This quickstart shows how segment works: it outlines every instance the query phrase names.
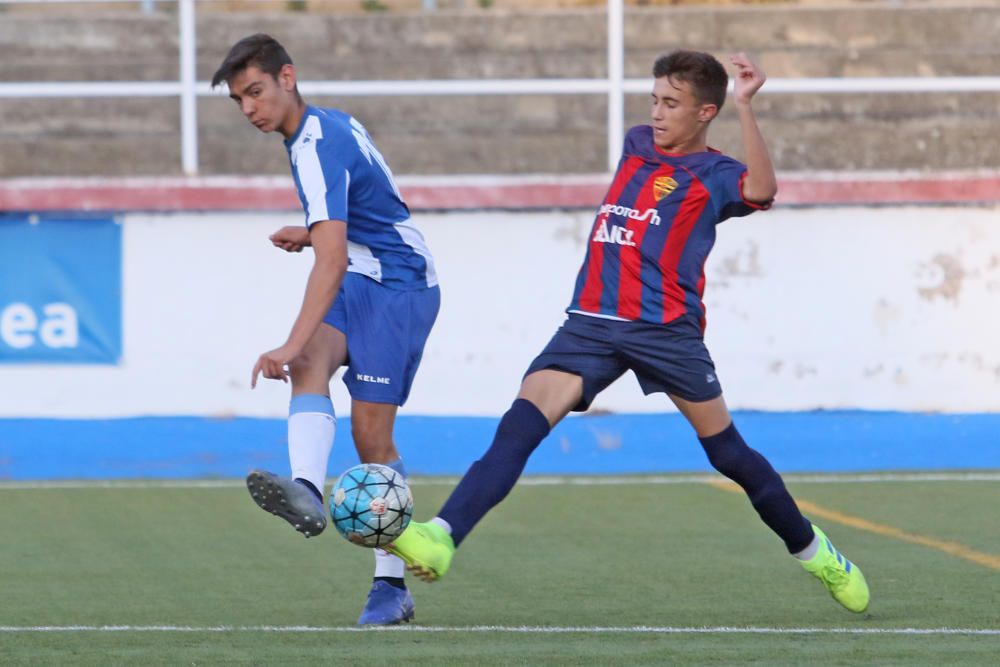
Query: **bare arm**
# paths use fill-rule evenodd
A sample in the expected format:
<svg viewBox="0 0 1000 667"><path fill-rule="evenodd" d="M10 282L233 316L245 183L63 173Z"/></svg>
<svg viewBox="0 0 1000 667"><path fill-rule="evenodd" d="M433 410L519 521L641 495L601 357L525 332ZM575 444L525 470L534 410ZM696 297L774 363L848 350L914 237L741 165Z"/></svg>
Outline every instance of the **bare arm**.
<svg viewBox="0 0 1000 667"><path fill-rule="evenodd" d="M337 294L348 264L346 223L337 219L314 223L309 233L309 240L315 251L314 264L307 282L302 305L287 340L282 346L261 355L255 364L252 375L251 386L255 387L260 372L266 378L287 381L288 375L285 366L297 357L318 328Z"/></svg>
<svg viewBox="0 0 1000 667"><path fill-rule="evenodd" d="M770 202L777 192L777 183L773 167L765 141L757 124L751 105L751 99L764 83L766 76L757 65L742 52L731 57L731 61L737 69L734 84L734 100L740 124L746 162L748 170L742 188L744 198L753 202Z"/></svg>

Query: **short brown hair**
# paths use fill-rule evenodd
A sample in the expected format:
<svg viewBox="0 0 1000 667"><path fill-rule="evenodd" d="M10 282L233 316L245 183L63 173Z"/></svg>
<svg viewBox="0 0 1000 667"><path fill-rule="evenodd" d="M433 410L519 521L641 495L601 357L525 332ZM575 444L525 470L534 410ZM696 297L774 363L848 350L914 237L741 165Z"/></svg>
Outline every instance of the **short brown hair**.
<svg viewBox="0 0 1000 667"><path fill-rule="evenodd" d="M263 72L269 74L276 80L283 66L287 64L293 64L290 56L283 46L271 36L263 33L258 33L239 40L231 49L212 78L210 85L214 88L224 81L228 82L238 73L251 66L256 66Z"/></svg>
<svg viewBox="0 0 1000 667"><path fill-rule="evenodd" d="M690 83L697 99L704 103L710 103L721 109L725 100L728 84L728 75L720 62L709 53L686 50L675 50L657 59L653 67L654 78L675 77L679 80Z"/></svg>

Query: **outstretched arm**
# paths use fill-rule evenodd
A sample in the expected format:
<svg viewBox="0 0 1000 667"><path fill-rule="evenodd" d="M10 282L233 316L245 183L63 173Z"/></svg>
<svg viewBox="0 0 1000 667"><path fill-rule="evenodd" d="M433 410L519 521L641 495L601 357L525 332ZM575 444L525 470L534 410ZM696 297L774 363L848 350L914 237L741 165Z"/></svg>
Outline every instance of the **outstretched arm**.
<svg viewBox="0 0 1000 667"><path fill-rule="evenodd" d="M297 357L318 328L337 294L348 264L346 223L337 219L314 223L309 233L309 240L315 251L314 265L309 276L302 305L287 340L282 346L260 355L253 369L251 386L255 387L259 374L263 373L265 378L287 381L288 376L286 365Z"/></svg>
<svg viewBox="0 0 1000 667"><path fill-rule="evenodd" d="M777 183L773 167L765 141L757 124L751 105L751 99L763 84L766 78L764 72L743 52L731 56L731 61L737 70L734 82L734 100L740 124L746 162L748 170L742 188L744 198L753 202L770 202L777 192Z"/></svg>

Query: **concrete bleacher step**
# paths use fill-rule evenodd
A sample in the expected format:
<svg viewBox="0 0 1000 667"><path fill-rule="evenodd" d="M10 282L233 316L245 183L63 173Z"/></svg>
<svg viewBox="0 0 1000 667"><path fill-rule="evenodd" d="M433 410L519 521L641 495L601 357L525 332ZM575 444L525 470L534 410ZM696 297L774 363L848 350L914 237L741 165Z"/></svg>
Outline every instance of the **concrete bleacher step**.
<svg viewBox="0 0 1000 667"><path fill-rule="evenodd" d="M231 43L251 32L268 31L288 44L303 79L588 78L605 76L605 19L602 11L591 9L525 12L503 11L362 14L199 12L198 78L207 80ZM1000 52L1000 4L851 5L835 7L630 7L625 19L626 77L645 78L656 55L675 47L703 49L721 56L738 49L754 53L771 77L958 76L995 75ZM606 169L606 100L600 95L540 95L534 96L316 98L310 101L343 107L363 120L398 173L579 173ZM953 94L762 94L755 103L779 170L1000 168L1000 93ZM179 106L175 98L91 99L0 99L0 176L174 174L180 171ZM18 11L0 16L0 81L177 80L177 28L174 14L158 11L148 15L133 10L67 15ZM200 160L203 173L287 173L284 151L243 122L226 98L199 99ZM713 131L712 144L738 154L738 131L731 109L724 109ZM626 123L646 122L646 95L627 96Z"/></svg>

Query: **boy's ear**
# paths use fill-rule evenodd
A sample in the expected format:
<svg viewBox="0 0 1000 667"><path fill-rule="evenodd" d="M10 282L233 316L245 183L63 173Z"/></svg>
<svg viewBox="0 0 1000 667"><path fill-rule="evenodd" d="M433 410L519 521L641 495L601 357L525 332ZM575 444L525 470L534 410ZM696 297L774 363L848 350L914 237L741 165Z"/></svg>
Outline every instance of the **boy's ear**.
<svg viewBox="0 0 1000 667"><path fill-rule="evenodd" d="M707 123L713 120L717 116L719 109L717 105L713 104L702 104L698 113L698 120L701 122Z"/></svg>
<svg viewBox="0 0 1000 667"><path fill-rule="evenodd" d="M294 66L290 64L286 64L281 67L278 76L278 80L283 89L290 91L295 88L297 81L297 76Z"/></svg>

